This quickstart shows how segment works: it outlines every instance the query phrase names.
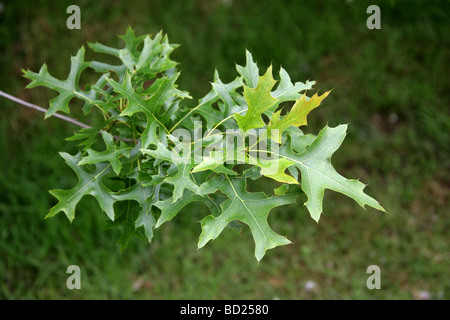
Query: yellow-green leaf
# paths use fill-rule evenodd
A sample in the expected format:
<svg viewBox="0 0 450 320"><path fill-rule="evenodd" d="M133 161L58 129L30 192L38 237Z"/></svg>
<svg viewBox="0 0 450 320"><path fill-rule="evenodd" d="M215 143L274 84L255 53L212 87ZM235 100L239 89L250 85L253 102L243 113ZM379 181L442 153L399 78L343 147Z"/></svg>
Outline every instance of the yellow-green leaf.
<svg viewBox="0 0 450 320"><path fill-rule="evenodd" d="M298 184L298 181L291 176L285 173L286 169L296 162L289 160L285 158L279 158L277 159L273 159L269 161L263 161L260 159L254 159L255 165L261 168L260 172L262 175L283 183L292 184Z"/></svg>
<svg viewBox="0 0 450 320"><path fill-rule="evenodd" d="M234 117L240 127L245 133L247 130L264 127L265 124L261 117L262 113L270 108L277 103L278 100L271 95L271 91L276 82L273 78L272 71L272 66L270 66L264 75L260 77L256 88L251 88L247 86L244 86L244 96L248 105L248 109L245 115L235 114Z"/></svg>
<svg viewBox="0 0 450 320"><path fill-rule="evenodd" d="M319 106L323 99L327 97L330 92L329 90L320 96L319 97L317 93L308 100L307 101L305 93L300 99L298 99L290 111L287 115L280 119L281 110L274 113L268 125L268 130L278 129L278 134L274 133L271 137L274 141L280 142L283 131L287 129L288 127L293 126L299 127L300 126L307 125L307 117L310 112L314 109Z"/></svg>

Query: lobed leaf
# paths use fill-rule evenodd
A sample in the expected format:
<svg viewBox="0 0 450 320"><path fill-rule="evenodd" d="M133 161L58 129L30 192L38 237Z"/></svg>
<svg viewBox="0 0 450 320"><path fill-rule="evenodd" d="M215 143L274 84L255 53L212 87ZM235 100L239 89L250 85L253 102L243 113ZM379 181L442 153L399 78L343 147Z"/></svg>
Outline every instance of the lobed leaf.
<svg viewBox="0 0 450 320"><path fill-rule="evenodd" d="M79 81L82 71L88 67L89 63L84 61L85 50L83 46L75 56L71 57L71 66L69 74L66 80L60 80L50 75L45 64L43 65L38 74L29 70L23 72L25 77L33 81L27 85L27 88L32 88L38 86L45 86L58 92L58 96L51 100L50 101L50 105L44 117L47 118L59 111L67 113L70 113L69 102L75 97L79 98L91 104L95 104L97 102L92 98L92 94L85 92L79 88Z"/></svg>
<svg viewBox="0 0 450 320"><path fill-rule="evenodd" d="M347 125L340 125L334 128L326 126L319 134L312 144L303 153L298 154L286 144L280 151L279 156L294 162L294 165L301 171L302 177L302 188L308 197L308 201L305 204L314 220L319 221L322 211L322 203L325 189L333 190L342 193L355 200L359 205L363 207L367 205L381 211L385 211L383 207L374 199L363 192L365 185L356 180L347 179L336 172L331 163L331 157L341 144L346 135Z"/></svg>
<svg viewBox="0 0 450 320"><path fill-rule="evenodd" d="M225 227L233 221L238 220L249 226L255 242L255 257L259 262L268 250L278 246L285 245L291 243L288 239L275 233L268 224L267 220L269 212L275 207L292 203L294 203L298 195L293 193L281 196L267 197L263 192L251 193L246 190L246 178L230 178L226 175L216 177L202 185L199 192L206 195L220 190L226 194L228 198L221 206L222 213L217 217L210 215L206 217L201 221L202 229L198 245L199 248L203 247L206 243L218 237Z"/></svg>
<svg viewBox="0 0 450 320"><path fill-rule="evenodd" d="M69 104L74 97L84 102L83 111L86 115L97 109L103 118L96 121L94 127L80 130L66 140L81 141L78 145L83 152L75 155L60 153L79 180L72 189L49 191L59 201L50 210L46 217L52 217L63 211L69 220L73 221L77 204L86 195L92 195L112 222L123 231L118 244L124 248L133 234L152 243L154 229L171 220L187 205L194 202L200 202L206 205L210 213L201 220L201 232L198 244L199 249L218 237L226 226L241 231L244 226L248 226L255 242L255 257L259 262L269 249L290 243L287 238L278 234L269 226L268 216L273 208L294 203L302 191L309 197L305 204L313 219L319 222L325 189L334 190L354 199L362 206L367 205L384 212L380 204L362 191L365 185L356 180L347 179L336 172L331 163L331 157L345 138L347 126L325 127L318 135L304 134L299 127L307 125L307 115L328 96L329 92L307 98L306 91L312 89L315 81L293 82L284 68L280 68L278 85L272 74L272 66L260 77L258 65L247 50L245 66L236 65L238 76L229 83L222 82L217 69L209 92L191 109L183 105L184 99L191 98L189 93L178 89L177 82L180 73L176 71L177 63L169 57L177 45L170 43L167 36L160 32L153 37L149 35L137 36L130 27L124 35L118 36L125 43L120 49L97 43L88 43L94 52L115 57L122 63L116 65L94 60L89 62L84 61L84 46L72 57L69 76L64 81L53 77L44 64L38 73L24 70L24 76L32 80L27 87L45 86L59 93L51 102L46 118L60 111L70 113ZM257 180L264 176L281 183L270 197L262 192L249 192L246 187L247 179ZM101 74L95 83L79 84L80 76L88 67ZM176 128L194 135L194 141L178 141ZM236 138L237 131L249 136L239 140L234 149L223 143ZM278 108L282 102L296 102L284 116ZM106 148L99 152L95 146L100 133ZM271 151L265 151L260 142L271 146ZM126 200L127 205L114 204ZM267 125L262 117L270 119ZM262 155L270 156L263 160Z"/></svg>
<svg viewBox="0 0 450 320"><path fill-rule="evenodd" d="M280 143L282 134L288 127L293 126L297 127L307 125L307 116L314 108L318 107L323 99L327 97L330 91L329 91L319 96L316 94L307 100L305 95L298 99L290 111L287 115L280 119L281 114L281 110L274 113L268 125L268 130L271 131L277 128L278 132L274 134L270 137L279 143Z"/></svg>
<svg viewBox="0 0 450 320"><path fill-rule="evenodd" d="M50 193L58 199L58 203L53 207L50 210L46 217L47 218L52 217L61 211L65 213L68 219L72 222L75 217L75 209L79 201L86 195L90 195L96 198L101 208L111 220L114 220L114 210L113 206L116 200L112 191L111 191L103 184L102 180L111 171L111 166L104 163L97 163L95 166L95 170L91 172L87 169L78 165L81 159L81 154L79 153L74 156L64 152L60 153L68 166L74 171L79 180L76 186L69 190L51 190Z"/></svg>
<svg viewBox="0 0 450 320"><path fill-rule="evenodd" d="M261 117L262 114L276 104L279 101L271 95L271 90L276 82L273 78L272 73L272 67L270 66L264 75L260 77L257 87L254 89L244 85L244 96L248 105L248 109L245 115L235 114L234 117L238 124L240 129L241 129L245 132L251 129L260 128L265 126L265 124Z"/></svg>
<svg viewBox="0 0 450 320"><path fill-rule="evenodd" d="M112 168L117 175L119 175L122 167L122 164L120 160L121 156L129 157L131 148L125 145L120 146L122 147L117 147L111 134L105 131L102 131L102 136L106 146L106 150L101 152L90 149L87 150L88 154L89 155L82 158L78 165L91 164L95 164L101 162L108 162L111 164Z"/></svg>

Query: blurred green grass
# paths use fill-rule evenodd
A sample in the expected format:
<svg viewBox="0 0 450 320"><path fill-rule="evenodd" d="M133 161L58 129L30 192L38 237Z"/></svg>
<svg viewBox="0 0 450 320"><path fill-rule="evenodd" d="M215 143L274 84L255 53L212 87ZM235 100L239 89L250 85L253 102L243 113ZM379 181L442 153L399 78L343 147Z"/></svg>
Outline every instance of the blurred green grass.
<svg viewBox="0 0 450 320"><path fill-rule="evenodd" d="M326 124L350 123L348 137L332 162L344 175L370 184L366 191L382 202L390 214L381 215L371 210L365 211L349 199L331 192L325 194L324 215L318 225L310 218L302 203L274 210L269 218L274 230L288 237L294 244L269 251L259 265L253 257L253 243L248 229L239 235L230 230L201 250L195 250L200 229L199 220L208 213L202 204L192 205L171 222L156 230L154 242L150 247L136 238L123 253L117 247L120 231L105 229L106 219L92 199L84 199L77 208L77 218L71 225L62 214L50 220L42 219L55 201L46 190L72 186L76 179L59 156L58 151L75 152L75 146L64 141L76 128L57 119L43 120L43 116L6 100L0 99L0 162L0 298L41 299L69 298L78 299L274 299L402 299L421 298L426 291L433 299L450 298L449 181L449 112L448 75L450 42L449 1L379 1L382 13L382 30L370 31L366 27L368 1L78 1L82 14L82 30L66 29L66 8L72 1L5 1L0 16L0 89L46 108L52 93L42 88L28 90L19 70L23 68L37 71L45 61L56 76L65 77L69 68L69 57L87 41L119 45L116 36L132 25L138 34L165 31L172 42L183 44L173 55L181 64L180 87L198 98L207 92L216 67L224 81L231 81L236 75L234 63L244 64L246 48L252 52L261 69L272 63L276 69L282 65L295 81L317 80L315 88L321 92L334 88L326 102L311 114L307 131L316 133ZM66 288L66 267L72 264L80 265L82 272L82 290L72 292ZM382 269L381 290L368 290L366 268L374 263ZM308 280L316 283L314 290L304 289Z"/></svg>

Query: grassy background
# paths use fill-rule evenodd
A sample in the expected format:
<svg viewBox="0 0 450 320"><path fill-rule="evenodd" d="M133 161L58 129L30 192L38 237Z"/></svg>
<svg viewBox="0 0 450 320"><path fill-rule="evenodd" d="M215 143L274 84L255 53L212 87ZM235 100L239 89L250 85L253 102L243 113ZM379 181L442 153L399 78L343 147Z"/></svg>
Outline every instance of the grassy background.
<svg viewBox="0 0 450 320"><path fill-rule="evenodd" d="M249 49L262 69L272 63L276 69L282 64L294 81L317 80L315 88L321 92L334 88L326 102L311 114L307 131L316 133L326 124L349 123L349 135L332 162L346 176L368 183L367 192L381 202L390 214L381 215L372 210L364 210L351 200L332 192L325 194L324 215L318 225L310 217L301 202L274 210L269 218L274 230L288 237L294 244L269 251L259 265L253 257L254 246L248 229L239 235L230 230L201 250L195 250L200 228L198 221L208 213L201 204L192 205L173 221L158 229L152 247L136 239L124 253L118 249L119 230L104 228L106 220L93 199L85 198L77 208L77 218L71 225L62 214L50 220L42 219L55 201L46 190L73 186L75 178L59 156L58 151L75 152L75 145L64 141L76 128L57 119L42 120L42 115L0 98L0 298L41 299L69 298L80 299L208 299L393 299L450 298L449 128L449 56L450 44L449 1L378 1L382 14L382 30L368 30L366 8L374 1L156 1L0 1L0 89L46 108L53 93L43 88L25 89L27 81L20 76L22 67L37 71L45 61L51 73L63 79L69 70L69 59L86 40L119 46L117 37L130 25L140 34L165 30L172 42L183 44L174 54L182 69L180 87L198 98L208 91L216 67L225 82L236 76L234 64L245 62L245 48ZM75 2L82 9L82 30L67 30L65 8ZM80 265L82 272L82 290L69 291L66 287L66 267L72 264ZM381 267L381 290L368 290L366 268L373 263ZM312 280L314 289L307 289Z"/></svg>

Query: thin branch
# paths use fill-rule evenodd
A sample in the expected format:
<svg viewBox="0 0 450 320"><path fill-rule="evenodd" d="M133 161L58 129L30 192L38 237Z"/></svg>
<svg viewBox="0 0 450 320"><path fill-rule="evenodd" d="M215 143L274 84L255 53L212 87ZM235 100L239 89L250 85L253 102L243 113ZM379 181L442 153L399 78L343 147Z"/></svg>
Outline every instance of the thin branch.
<svg viewBox="0 0 450 320"><path fill-rule="evenodd" d="M4 92L0 90L0 96L2 96L10 100L20 104L26 107L36 110L40 112L45 113L47 112L47 109L38 106L23 100L11 95ZM63 120L78 126L82 128L88 129L93 127L69 117L56 113L55 112L52 116L56 117ZM113 137L115 141L120 140L125 142L129 142L136 143L139 141L135 139L125 138L121 138L118 136L114 135ZM101 131L99 131L99 134L101 134Z"/></svg>
<svg viewBox="0 0 450 320"><path fill-rule="evenodd" d="M32 109L45 113L47 112L47 109L43 108L20 99L6 93L0 90L0 95L10 100L15 102ZM52 114L54 116L61 119L76 125L83 128L90 128L92 127L88 125L78 121L72 118L56 113Z"/></svg>

